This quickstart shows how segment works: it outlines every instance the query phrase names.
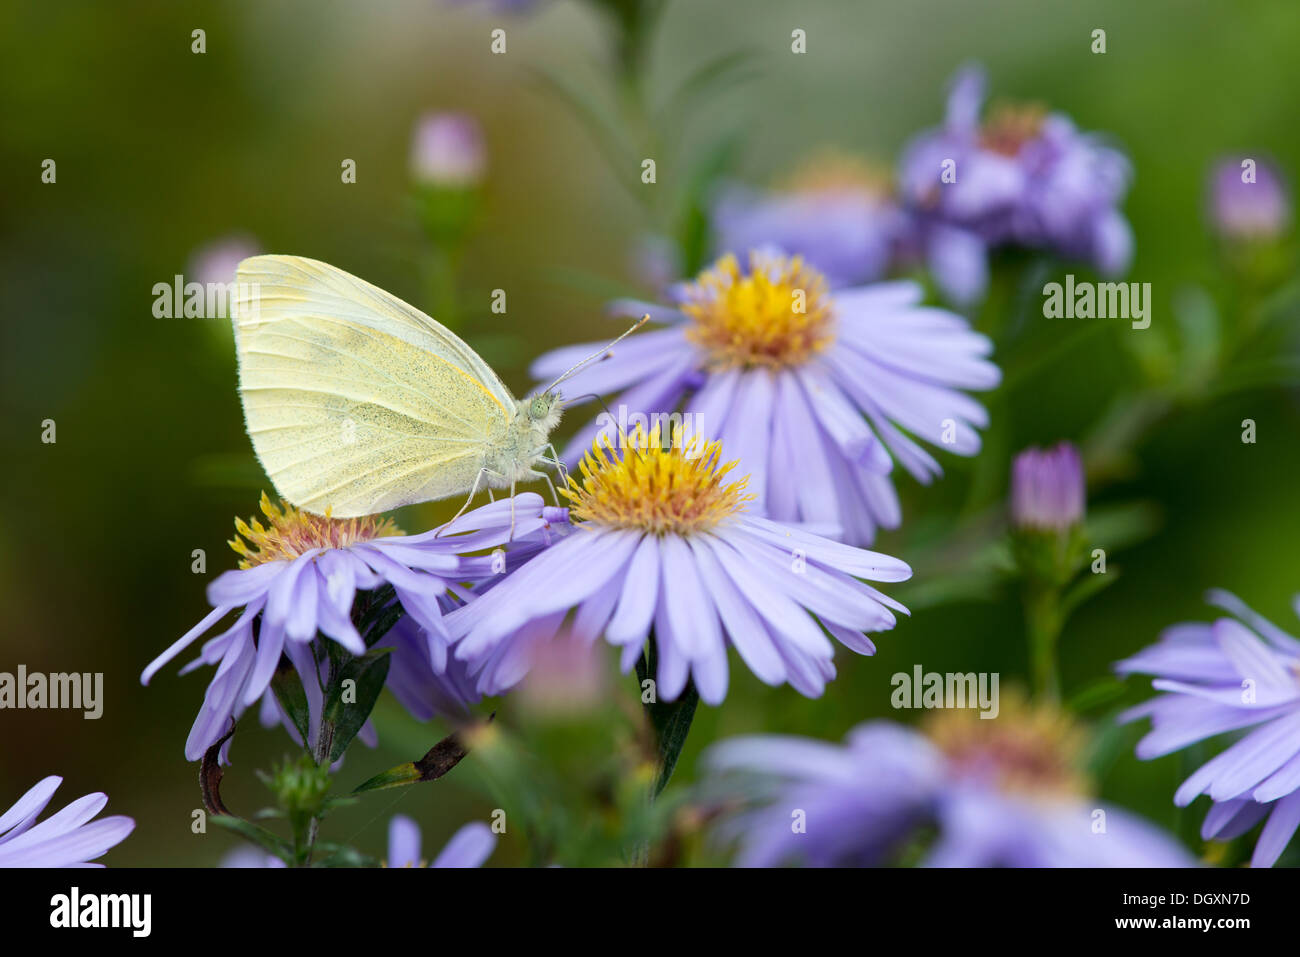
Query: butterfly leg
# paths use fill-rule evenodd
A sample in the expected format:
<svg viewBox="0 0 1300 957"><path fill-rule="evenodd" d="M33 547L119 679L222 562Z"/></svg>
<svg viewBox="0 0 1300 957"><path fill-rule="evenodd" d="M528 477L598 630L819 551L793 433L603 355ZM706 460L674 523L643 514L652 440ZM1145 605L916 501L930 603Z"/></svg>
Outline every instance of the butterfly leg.
<svg viewBox="0 0 1300 957"><path fill-rule="evenodd" d="M484 467L479 470L479 471L469 494L463 505L453 518L444 525L436 532L434 537L437 538L465 513L477 492L480 483L484 476L488 474L498 474Z"/></svg>
<svg viewBox="0 0 1300 957"><path fill-rule="evenodd" d="M551 442L542 450L550 453L550 462L555 465L561 484L567 486L569 473L567 467L560 458L557 451Z"/></svg>
<svg viewBox="0 0 1300 957"><path fill-rule="evenodd" d="M511 516L510 531L508 539L508 543L512 543L516 524L516 508L515 493L516 483L512 478L510 489Z"/></svg>
<svg viewBox="0 0 1300 957"><path fill-rule="evenodd" d="M550 489L554 502L557 507L561 506L558 496L557 488L551 479L548 473L542 470L534 470L532 474L538 475L544 478Z"/></svg>

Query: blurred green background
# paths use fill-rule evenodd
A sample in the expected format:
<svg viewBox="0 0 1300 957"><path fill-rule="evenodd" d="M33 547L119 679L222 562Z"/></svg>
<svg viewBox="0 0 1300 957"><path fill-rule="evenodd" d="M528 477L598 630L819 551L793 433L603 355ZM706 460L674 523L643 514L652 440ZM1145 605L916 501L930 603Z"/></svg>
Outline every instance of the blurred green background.
<svg viewBox="0 0 1300 957"><path fill-rule="evenodd" d="M642 97L664 105L697 69L729 51L745 51L745 78L637 125L619 106L610 23L583 2L559 0L518 16L426 0L406 3L6 4L0 7L2 340L5 515L0 523L0 670L105 672L105 707L98 722L69 711L0 711L0 808L47 773L66 776L59 802L96 789L110 794L109 811L135 816L137 831L105 859L113 865L212 865L237 842L225 833L190 834L199 788L181 749L211 671L176 677L174 665L142 689L142 667L205 613L204 583L235 560L224 543L265 487L242 427L230 331L222 320L154 318L152 286L186 270L195 249L233 233L253 237L262 250L322 258L426 308L430 298L425 252L410 202L409 145L414 121L427 110L466 110L485 124L490 158L484 215L463 260L461 333L522 393L529 359L550 347L610 335L600 304L614 292L640 291L632 263L643 235L670 230L679 216L682 184L724 134L739 137L730 176L762 185L826 144L892 162L909 136L940 121L946 81L962 62L983 61L994 97L1042 101L1117 139L1137 170L1126 208L1138 240L1131 280L1152 283L1155 320L1147 334L1115 322L1056 350L1070 328L1036 322L1004 361L1011 383L988 401L994 422L978 461L941 456L948 476L929 490L902 476L905 525L875 546L926 568L917 550L963 515L996 514L1011 456L1025 445L1086 437L1114 400L1160 364L1178 297L1198 284L1220 298L1224 281L1204 219L1204 176L1221 154L1271 156L1292 177L1300 159L1300 17L1291 0L1226 4L985 2L668 2L649 39ZM1148 502L1159 521L1148 538L1109 556L1121 578L1067 623L1061 650L1065 697L1087 689L1171 622L1206 617L1204 589L1224 587L1294 631L1300 418L1295 387L1241 387L1180 408L1149 431L1091 504ZM691 780L701 748L724 735L762 730L838 737L863 718L916 718L889 708L890 675L909 670L1001 672L1004 687L1026 674L1021 615L1015 588L991 583L973 597L923 608L879 640L876 659L839 655L840 675L820 701L763 686L734 659L726 705L701 708L675 782ZM373 798L329 823L330 837L382 855L387 816L398 810L419 820L430 852L466 820L486 818L494 806L470 760L437 784ZM1186 770L1180 757L1137 763L1134 728L1105 735L1100 793L1189 835L1204 809L1176 814L1170 796ZM380 751L354 748L341 775L347 785L421 753L447 730L416 725L388 701L379 710ZM266 800L253 771L290 752L288 736L245 720L226 780L226 804L247 814ZM582 768L602 762L615 705L592 727L530 737L541 765ZM606 105L637 161L617 169L556 84ZM409 509L398 521L412 533L450 515L458 503ZM1146 696L1139 681L1086 716L1104 728L1114 707ZM639 160L646 142L658 149L658 185L641 186ZM522 835L509 832L490 864L525 861ZM531 735L527 716L505 699L497 720ZM489 30L507 29L508 53L489 53ZM508 290L508 313L488 312L491 289ZM807 30L808 54L790 54L790 31ZM1089 52L1092 29L1107 30L1108 53ZM1258 443L1241 443L1241 419L1257 421ZM57 444L41 443L41 420L57 420ZM191 573L193 549L207 551L208 575ZM342 159L356 159L357 183L340 183ZM43 159L57 160L57 184L41 184ZM206 30L207 53L190 53L194 28ZM633 703L633 678L617 678L615 692Z"/></svg>

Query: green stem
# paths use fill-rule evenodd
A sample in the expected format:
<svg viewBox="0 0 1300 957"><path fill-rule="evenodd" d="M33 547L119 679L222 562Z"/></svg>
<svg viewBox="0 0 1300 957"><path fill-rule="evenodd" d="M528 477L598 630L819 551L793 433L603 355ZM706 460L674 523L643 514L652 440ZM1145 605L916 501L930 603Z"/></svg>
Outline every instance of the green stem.
<svg viewBox="0 0 1300 957"><path fill-rule="evenodd" d="M459 255L448 250L439 244L434 244L429 250L428 267L430 278L430 301L436 320L453 330L459 328L459 300L457 286L457 279Z"/></svg>
<svg viewBox="0 0 1300 957"><path fill-rule="evenodd" d="M316 744L313 753L313 758L317 766L328 766L334 738L335 726L327 717L323 702ZM319 834L320 818L314 814L310 819L307 829L304 866L310 866L312 854ZM329 667L329 679L327 687L332 688L338 677L338 666L331 656ZM324 695L323 701L328 699L328 695Z"/></svg>
<svg viewBox="0 0 1300 957"><path fill-rule="evenodd" d="M1053 702L1059 702L1060 694L1058 674L1057 651L1058 639L1063 626L1063 617L1061 613L1059 588L1030 584L1025 593L1026 625L1035 695Z"/></svg>

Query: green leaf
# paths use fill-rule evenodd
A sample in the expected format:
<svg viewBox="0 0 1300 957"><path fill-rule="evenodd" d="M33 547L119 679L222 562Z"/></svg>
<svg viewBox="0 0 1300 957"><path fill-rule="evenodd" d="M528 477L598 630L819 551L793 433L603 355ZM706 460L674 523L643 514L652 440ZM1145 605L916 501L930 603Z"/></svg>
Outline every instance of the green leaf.
<svg viewBox="0 0 1300 957"><path fill-rule="evenodd" d="M322 803L317 818L323 819L335 810L341 808L349 807L359 803L355 797L349 796L336 796L326 798Z"/></svg>
<svg viewBox="0 0 1300 957"><path fill-rule="evenodd" d="M280 704L300 735L304 748L308 748L310 719L308 702L302 680L290 661L283 654L272 678L271 686Z"/></svg>
<svg viewBox="0 0 1300 957"><path fill-rule="evenodd" d="M729 52L707 62L693 72L678 88L658 112L656 124L659 128L671 128L691 104L705 93L712 97L721 93L723 88L754 78L761 74L764 64L759 58L760 50L754 46Z"/></svg>
<svg viewBox="0 0 1300 957"><path fill-rule="evenodd" d="M1082 713L1110 702L1122 695L1125 689L1123 683L1113 677L1107 677L1093 681L1077 692L1068 702L1068 709L1076 713Z"/></svg>
<svg viewBox="0 0 1300 957"><path fill-rule="evenodd" d="M626 188L639 204L647 203L647 191L637 188L640 179L631 175L639 169L639 161L621 133L620 125L610 112L588 94L583 87L572 84L559 74L535 65L531 70L535 79L551 93L566 104L585 128L610 165L616 180Z"/></svg>
<svg viewBox="0 0 1300 957"><path fill-rule="evenodd" d="M739 155L745 132L739 129L721 135L692 169L685 189L684 204L677 228L678 243L682 256L682 272L687 275L693 275L705 266L711 243L712 224L708 202L709 194L718 178L728 169L733 168Z"/></svg>
<svg viewBox="0 0 1300 957"><path fill-rule="evenodd" d="M1118 568L1111 566L1106 573L1088 573L1067 590L1061 601L1060 613L1063 620L1067 618L1082 604L1119 579Z"/></svg>
<svg viewBox="0 0 1300 957"><path fill-rule="evenodd" d="M293 852L288 843L271 832L239 817L228 815L211 815L210 821L237 834L251 843L270 853L292 866L294 862Z"/></svg>
<svg viewBox="0 0 1300 957"><path fill-rule="evenodd" d="M371 648L381 640L401 618L404 614L404 610L400 602L394 602L376 613L364 632L364 639L367 647Z"/></svg>
<svg viewBox="0 0 1300 957"><path fill-rule="evenodd" d="M448 772L465 757L468 752L457 733L453 733L437 743L419 760L399 765L369 779L354 789L353 794L405 786L425 781L436 780Z"/></svg>
<svg viewBox="0 0 1300 957"><path fill-rule="evenodd" d="M396 601L395 590L391 584L386 584L372 591L363 593L356 610L356 623L358 630L363 636L367 636L367 646L374 644L369 639L369 634L374 631L381 621L391 616L395 608L400 618L401 606ZM373 635L376 640L383 635L377 632Z"/></svg>
<svg viewBox="0 0 1300 957"><path fill-rule="evenodd" d="M390 665L390 648L372 650L363 656L353 658L342 666L329 690L324 709L324 721L334 729L329 758L331 763L341 757L369 716L383 688ZM344 696L350 694L356 699L345 703ZM354 686L350 689L346 686L349 681Z"/></svg>
<svg viewBox="0 0 1300 957"><path fill-rule="evenodd" d="M1085 535L1089 548L1105 548L1108 556L1116 550L1132 546L1149 538L1160 529L1163 519L1160 507L1154 503L1139 501L1113 505L1090 508L1085 521Z"/></svg>
<svg viewBox="0 0 1300 957"><path fill-rule="evenodd" d="M380 862L375 858L350 847L332 842L318 842L315 846L315 852L324 856L312 864L313 867L326 868L346 867L351 868L374 868L380 866Z"/></svg>
<svg viewBox="0 0 1300 957"><path fill-rule="evenodd" d="M686 741L699 699L693 682L688 682L687 686L675 701L661 701L656 694L656 701L645 705L657 742L659 754L659 771L651 796L656 798L663 791L671 777ZM646 654L638 661L637 670L639 680L642 684L656 673L656 655L653 635L648 644Z"/></svg>

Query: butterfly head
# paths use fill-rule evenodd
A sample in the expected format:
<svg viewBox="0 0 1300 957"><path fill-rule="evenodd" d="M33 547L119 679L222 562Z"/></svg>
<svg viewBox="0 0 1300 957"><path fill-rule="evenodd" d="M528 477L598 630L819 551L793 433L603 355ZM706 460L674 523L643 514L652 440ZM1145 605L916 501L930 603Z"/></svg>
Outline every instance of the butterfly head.
<svg viewBox="0 0 1300 957"><path fill-rule="evenodd" d="M525 408L526 415L534 427L547 434L558 424L562 413L563 401L559 393L553 390L549 390L535 395L530 399L526 401Z"/></svg>

